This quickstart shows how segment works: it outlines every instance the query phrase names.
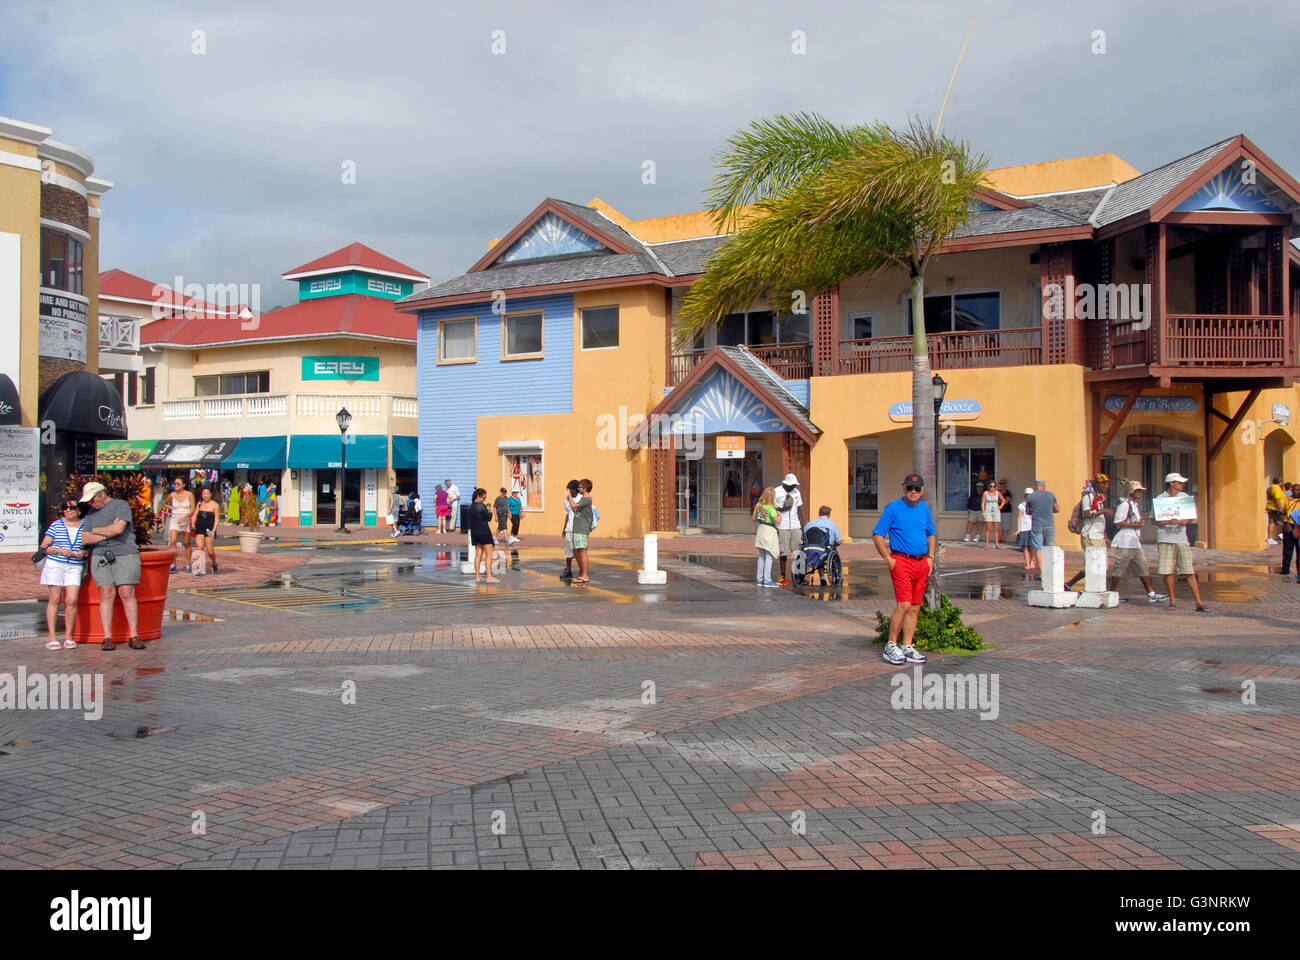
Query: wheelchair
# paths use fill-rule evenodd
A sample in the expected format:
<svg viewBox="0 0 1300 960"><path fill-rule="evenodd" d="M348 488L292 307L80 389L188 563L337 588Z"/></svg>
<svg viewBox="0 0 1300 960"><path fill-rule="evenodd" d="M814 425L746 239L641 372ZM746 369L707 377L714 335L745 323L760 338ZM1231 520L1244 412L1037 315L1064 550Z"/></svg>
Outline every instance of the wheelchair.
<svg viewBox="0 0 1300 960"><path fill-rule="evenodd" d="M809 575L820 570L823 582L839 588L843 583L841 558L838 552L838 544L828 544L830 533L820 528L814 528L804 533L800 549L795 552L790 561L790 570L794 584L801 586L807 583Z"/></svg>

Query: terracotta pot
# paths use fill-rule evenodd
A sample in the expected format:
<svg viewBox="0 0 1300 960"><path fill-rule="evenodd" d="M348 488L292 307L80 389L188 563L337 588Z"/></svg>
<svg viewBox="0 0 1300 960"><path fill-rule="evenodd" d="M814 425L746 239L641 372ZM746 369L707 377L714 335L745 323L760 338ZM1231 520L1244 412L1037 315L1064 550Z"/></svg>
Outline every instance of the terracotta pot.
<svg viewBox="0 0 1300 960"><path fill-rule="evenodd" d="M263 534L258 531L240 530L237 535L239 539L240 551L246 553L257 553Z"/></svg>
<svg viewBox="0 0 1300 960"><path fill-rule="evenodd" d="M140 547L141 578L136 590L138 613L138 636L144 640L154 640L161 636L164 611L169 581L169 569L175 555L168 547ZM90 577L83 581L78 600L77 617L72 637L79 643L103 643L103 634L100 617L99 588L93 578L94 566L92 561ZM131 637L120 601L115 598L112 635L116 642L125 642Z"/></svg>

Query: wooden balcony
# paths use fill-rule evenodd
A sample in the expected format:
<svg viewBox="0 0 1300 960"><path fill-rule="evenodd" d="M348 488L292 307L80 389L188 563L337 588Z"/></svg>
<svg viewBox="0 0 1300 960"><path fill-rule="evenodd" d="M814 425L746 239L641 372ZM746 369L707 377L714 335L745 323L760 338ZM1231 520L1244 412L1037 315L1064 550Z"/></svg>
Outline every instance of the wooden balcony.
<svg viewBox="0 0 1300 960"><path fill-rule="evenodd" d="M1214 368L1227 372L1234 369L1249 370L1292 365L1287 334L1287 319L1279 315L1190 315L1172 314L1165 317L1162 331L1157 323L1137 321L1114 323L1107 327L1098 327L1090 345L1089 367L1095 371L1145 366Z"/></svg>
<svg viewBox="0 0 1300 960"><path fill-rule="evenodd" d="M809 342L781 345L752 345L745 348L754 356L769 366L784 380L809 379L812 372L812 347ZM667 386L676 386L684 380L708 351L704 350L696 350L671 355Z"/></svg>
<svg viewBox="0 0 1300 960"><path fill-rule="evenodd" d="M1043 364L1042 330L1038 327L953 332L926 336L931 369L969 369ZM845 374L910 371L912 367L913 341L911 335L840 341L836 373Z"/></svg>

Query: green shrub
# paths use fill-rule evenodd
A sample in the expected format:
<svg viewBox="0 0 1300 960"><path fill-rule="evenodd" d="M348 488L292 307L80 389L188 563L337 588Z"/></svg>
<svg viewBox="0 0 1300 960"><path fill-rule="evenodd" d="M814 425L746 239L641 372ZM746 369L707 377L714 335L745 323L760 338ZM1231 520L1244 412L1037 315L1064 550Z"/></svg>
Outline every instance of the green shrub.
<svg viewBox="0 0 1300 960"><path fill-rule="evenodd" d="M922 606L919 614L914 640L915 647L921 651L942 651L948 649L957 649L973 651L982 649L984 645L982 636L974 629L961 623L961 610L953 605L946 594L941 594L941 605L937 610ZM876 644L883 644L888 641L889 617L877 611Z"/></svg>

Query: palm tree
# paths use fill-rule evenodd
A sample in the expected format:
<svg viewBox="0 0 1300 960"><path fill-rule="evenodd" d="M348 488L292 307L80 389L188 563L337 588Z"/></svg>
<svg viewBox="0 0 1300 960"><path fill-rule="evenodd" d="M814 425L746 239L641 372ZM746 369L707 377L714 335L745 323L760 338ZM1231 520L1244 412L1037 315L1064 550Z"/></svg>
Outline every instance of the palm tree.
<svg viewBox="0 0 1300 960"><path fill-rule="evenodd" d="M674 334L676 349L683 349L726 315L764 299L782 315L806 311L807 299L850 277L890 269L905 269L911 280L911 314L914 340L912 441L914 470L927 480L926 500L937 511L933 396L924 318L924 273L951 233L967 219L988 162L963 142L940 136L933 127L916 119L900 130L881 123L843 127L810 112L759 120L733 135L716 159L721 168L710 189L708 206L721 233L732 233L686 296Z"/></svg>

